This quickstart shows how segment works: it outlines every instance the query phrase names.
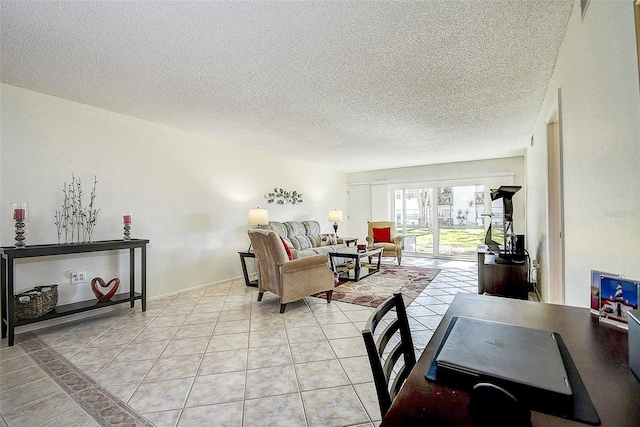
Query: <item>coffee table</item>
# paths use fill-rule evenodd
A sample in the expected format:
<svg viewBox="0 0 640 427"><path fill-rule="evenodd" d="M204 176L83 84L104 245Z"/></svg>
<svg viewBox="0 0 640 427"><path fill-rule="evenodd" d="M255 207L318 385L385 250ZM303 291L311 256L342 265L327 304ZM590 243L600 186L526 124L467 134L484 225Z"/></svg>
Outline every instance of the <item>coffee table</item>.
<svg viewBox="0 0 640 427"><path fill-rule="evenodd" d="M339 279L351 281L358 281L380 271L382 248L368 249L363 251L359 250L355 247L350 247L340 251L328 253L332 268L338 275ZM336 258L344 258L353 259L355 264L354 269L350 269L346 272L338 273L336 262ZM377 263L374 268L361 266L361 260L364 258L368 258L371 264L371 258L377 255Z"/></svg>

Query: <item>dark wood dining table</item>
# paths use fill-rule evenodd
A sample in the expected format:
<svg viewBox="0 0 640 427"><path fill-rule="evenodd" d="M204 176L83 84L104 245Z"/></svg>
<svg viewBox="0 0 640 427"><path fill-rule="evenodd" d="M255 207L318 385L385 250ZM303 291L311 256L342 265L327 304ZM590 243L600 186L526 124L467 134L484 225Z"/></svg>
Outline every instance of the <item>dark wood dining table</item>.
<svg viewBox="0 0 640 427"><path fill-rule="evenodd" d="M454 299L440 324L381 423L381 427L398 426L475 426L468 412L469 396L467 390L452 387L426 379L425 375L441 342L452 317L464 316L553 331L560 334L570 354L603 426L640 426L640 382L629 368L628 341L627 331L616 326L602 323L586 308L582 308L482 295L458 293ZM536 411L531 411L531 426L587 426L584 423Z"/></svg>

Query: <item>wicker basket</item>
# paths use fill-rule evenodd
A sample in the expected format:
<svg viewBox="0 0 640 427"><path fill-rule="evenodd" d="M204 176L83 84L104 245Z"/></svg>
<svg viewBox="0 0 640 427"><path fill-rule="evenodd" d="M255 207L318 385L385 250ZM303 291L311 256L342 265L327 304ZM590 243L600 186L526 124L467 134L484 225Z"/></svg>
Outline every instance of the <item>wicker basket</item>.
<svg viewBox="0 0 640 427"><path fill-rule="evenodd" d="M30 319L34 319L42 316L54 310L57 304L58 294L57 284L52 285L38 286L14 296L14 309L16 320Z"/></svg>

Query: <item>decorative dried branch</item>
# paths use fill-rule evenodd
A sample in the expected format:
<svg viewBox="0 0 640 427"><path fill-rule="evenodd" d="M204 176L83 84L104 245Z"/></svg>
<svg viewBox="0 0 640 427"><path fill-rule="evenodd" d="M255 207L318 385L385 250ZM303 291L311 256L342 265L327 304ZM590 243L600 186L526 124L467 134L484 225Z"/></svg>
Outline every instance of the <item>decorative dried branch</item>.
<svg viewBox="0 0 640 427"><path fill-rule="evenodd" d="M94 185L92 190L90 194L90 201L87 214L86 215L86 226L85 224L87 241L91 241L91 239L97 220L98 213L100 212L100 209L94 209L94 203L96 196L97 177L94 175Z"/></svg>
<svg viewBox="0 0 640 427"><path fill-rule="evenodd" d="M96 196L96 191L97 179L94 175L94 185L90 195L90 202L88 208L83 208L82 199L83 192L80 179L76 180L75 176L72 173L72 181L68 186L65 181L63 191L64 196L61 210L56 210L54 216L58 234L58 242L61 243L63 231L65 236L65 243L69 243L69 233L71 236L71 242L90 242L97 221L97 217L100 209L94 209L94 203Z"/></svg>

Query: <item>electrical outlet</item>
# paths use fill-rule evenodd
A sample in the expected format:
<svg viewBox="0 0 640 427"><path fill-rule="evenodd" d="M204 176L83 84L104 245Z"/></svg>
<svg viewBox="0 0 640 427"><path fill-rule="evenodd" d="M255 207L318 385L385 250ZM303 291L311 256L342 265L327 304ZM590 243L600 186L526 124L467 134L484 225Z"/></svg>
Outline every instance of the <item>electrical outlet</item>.
<svg viewBox="0 0 640 427"><path fill-rule="evenodd" d="M70 280L72 285L75 284L81 284L86 282L86 280L87 272L83 270L72 270L70 274Z"/></svg>

